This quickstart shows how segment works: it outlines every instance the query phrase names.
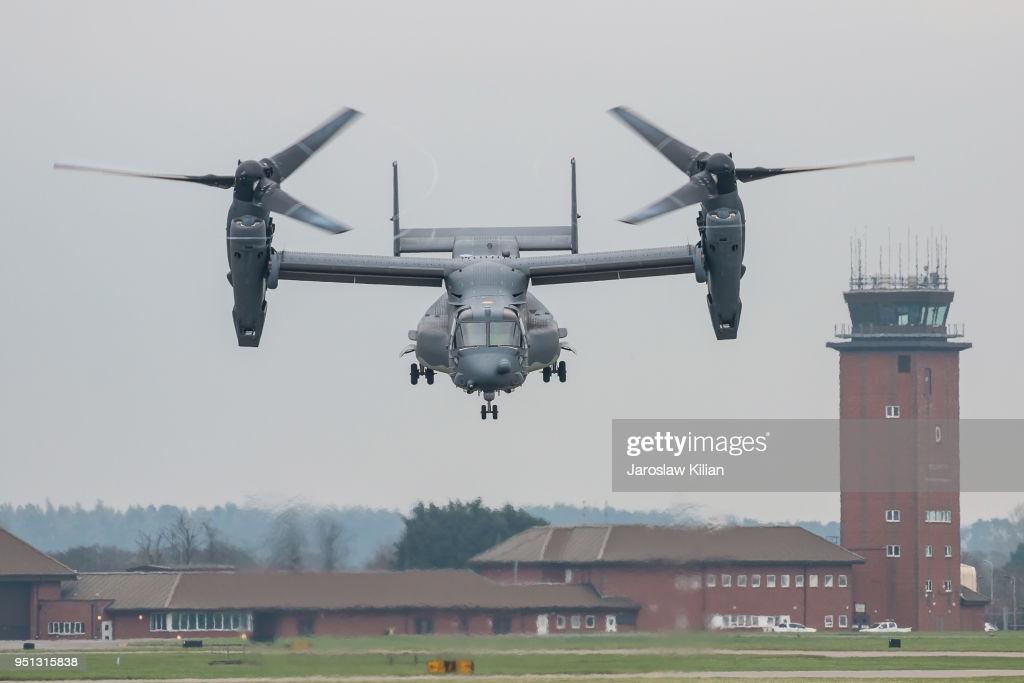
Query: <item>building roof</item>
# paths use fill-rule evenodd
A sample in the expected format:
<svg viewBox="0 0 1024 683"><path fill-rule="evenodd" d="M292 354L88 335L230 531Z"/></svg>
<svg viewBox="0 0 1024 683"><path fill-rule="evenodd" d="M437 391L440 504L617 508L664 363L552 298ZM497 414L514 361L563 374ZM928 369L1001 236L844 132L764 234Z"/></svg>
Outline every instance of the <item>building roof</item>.
<svg viewBox="0 0 1024 683"><path fill-rule="evenodd" d="M137 572L82 574L77 585L65 592L69 599L111 599L110 610L173 609L305 609L328 610L395 609L504 609L587 608L634 609L638 606L628 599L601 597L591 586L558 584L530 585L506 585L486 578L469 570L412 570L389 572L290 573L282 572L213 572L149 573Z"/></svg>
<svg viewBox="0 0 1024 683"><path fill-rule="evenodd" d="M27 543L4 529L0 527L0 580L23 578L46 578L71 579L75 578L75 572L70 568L31 546Z"/></svg>
<svg viewBox="0 0 1024 683"><path fill-rule="evenodd" d="M863 562L863 558L803 528L790 526L741 526L718 528L676 527L638 525L605 525L569 527L533 527L470 559L471 564L540 563L565 564L637 563L683 564L732 563L787 563L850 564Z"/></svg>
<svg viewBox="0 0 1024 683"><path fill-rule="evenodd" d="M103 573L81 573L78 581L63 585L62 598L69 600L93 600L110 601L109 608L127 610L161 608L166 607L170 600L181 574L176 572L105 572Z"/></svg>
<svg viewBox="0 0 1024 683"><path fill-rule="evenodd" d="M987 605L990 601L989 597L967 587L961 585L960 594L961 603L965 605Z"/></svg>

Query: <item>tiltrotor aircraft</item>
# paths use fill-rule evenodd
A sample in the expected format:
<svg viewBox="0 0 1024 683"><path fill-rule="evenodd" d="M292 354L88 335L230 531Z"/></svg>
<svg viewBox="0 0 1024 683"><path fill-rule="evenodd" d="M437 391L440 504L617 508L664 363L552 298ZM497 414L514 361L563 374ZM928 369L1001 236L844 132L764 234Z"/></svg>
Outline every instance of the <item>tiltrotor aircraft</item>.
<svg viewBox="0 0 1024 683"><path fill-rule="evenodd" d="M416 362L410 365L410 382L433 384L437 372L449 375L458 389L483 396L480 418L498 418L497 396L521 387L529 373L540 371L545 382L567 379L562 350L573 351L550 311L528 289L532 286L693 273L709 286L708 304L718 338L735 338L739 315L738 282L742 272L744 218L734 181L829 167L735 169L729 156L698 153L621 108L615 112L692 178L681 190L627 220L639 222L691 203L701 202L701 244L579 254L575 159L571 161L571 211L568 225L528 227L403 228L400 223L397 163L393 164L393 256L382 256L276 251L272 245L275 226L272 213L285 215L334 234L349 230L347 226L307 206L281 189L281 183L345 126L361 115L353 109L344 109L294 145L263 160L239 161L233 175L170 175L56 164L55 168L189 182L233 190L226 228L229 280L234 296L233 320L239 346L258 347L267 313L266 291L287 280L440 287L444 290L409 335L411 342L400 355L415 354ZM446 257L405 257L411 253L446 253ZM569 253L529 256L521 254L532 251Z"/></svg>

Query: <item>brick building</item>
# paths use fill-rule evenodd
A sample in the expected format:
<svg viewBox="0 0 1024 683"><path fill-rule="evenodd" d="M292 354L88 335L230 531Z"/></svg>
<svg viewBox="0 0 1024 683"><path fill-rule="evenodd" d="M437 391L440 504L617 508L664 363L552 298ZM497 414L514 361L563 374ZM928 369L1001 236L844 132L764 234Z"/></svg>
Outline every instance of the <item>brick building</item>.
<svg viewBox="0 0 1024 683"><path fill-rule="evenodd" d="M959 340L961 329L946 324L953 294L941 267L923 274L897 278L889 275L851 276L850 290L844 294L852 322L836 331L841 340L826 344L839 352L840 405L841 543L866 560L854 569L854 621L861 624L889 618L918 630L978 630L983 626L985 598L961 583L959 484L959 354L972 345Z"/></svg>
<svg viewBox="0 0 1024 683"><path fill-rule="evenodd" d="M45 601L60 598L62 582L75 580L75 572L69 568L37 550L0 527L0 640L23 639L36 636L40 631L38 617L39 605Z"/></svg>
<svg viewBox="0 0 1024 683"><path fill-rule="evenodd" d="M424 570L420 571L309 573L209 571L83 573L74 581L65 582L63 592L55 599L40 602L36 638L65 639L215 637L244 633L255 640L308 635L463 634L545 633L555 624L566 620L580 624L583 632L619 631L618 623L633 624L638 605L627 599L603 597L587 585L509 586L466 570ZM46 629L46 624L71 624L70 628Z"/></svg>
<svg viewBox="0 0 1024 683"><path fill-rule="evenodd" d="M537 527L523 532L472 559L470 564L482 575L511 584L544 582L591 585L600 595L627 598L640 605L635 628L641 631L687 629L761 627L788 620L823 629L843 630L851 625L852 608L851 577L863 558L799 527L729 527L720 529L627 525L567 527Z"/></svg>

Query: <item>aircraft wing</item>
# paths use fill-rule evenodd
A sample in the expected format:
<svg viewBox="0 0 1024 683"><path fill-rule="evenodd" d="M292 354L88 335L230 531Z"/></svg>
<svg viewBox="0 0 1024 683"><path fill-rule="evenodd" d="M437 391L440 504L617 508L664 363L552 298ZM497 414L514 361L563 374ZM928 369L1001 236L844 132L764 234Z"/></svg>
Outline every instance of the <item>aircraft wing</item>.
<svg viewBox="0 0 1024 683"><path fill-rule="evenodd" d="M422 258L318 253L283 251L273 254L268 281L275 284L277 280L291 280L437 287L441 285L447 272L457 267L451 259Z"/></svg>
<svg viewBox="0 0 1024 683"><path fill-rule="evenodd" d="M532 284L538 285L622 279L692 273L694 269L695 248L689 244L681 246L579 254L571 254L520 258L517 263L529 271Z"/></svg>

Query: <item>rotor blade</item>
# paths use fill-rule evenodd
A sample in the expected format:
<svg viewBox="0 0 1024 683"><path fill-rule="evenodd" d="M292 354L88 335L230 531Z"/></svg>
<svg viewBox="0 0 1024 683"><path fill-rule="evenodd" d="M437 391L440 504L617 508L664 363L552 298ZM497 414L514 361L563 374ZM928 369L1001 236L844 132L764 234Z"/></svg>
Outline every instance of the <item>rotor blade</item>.
<svg viewBox="0 0 1024 683"><path fill-rule="evenodd" d="M270 158L283 180L289 176L336 134L349 123L360 116L362 112L352 109L344 109L301 140Z"/></svg>
<svg viewBox="0 0 1024 683"><path fill-rule="evenodd" d="M694 175L690 182L660 200L621 220L626 223L637 224L690 205L700 203L716 196L714 181L704 172Z"/></svg>
<svg viewBox="0 0 1024 683"><path fill-rule="evenodd" d="M55 163L54 170L68 170L90 172L122 176L169 180L196 183L226 189L234 186L234 175L222 175L208 174L200 176L194 175L166 174L160 174L120 170L71 164Z"/></svg>
<svg viewBox="0 0 1024 683"><path fill-rule="evenodd" d="M608 112L617 117L653 146L674 165L688 175L690 175L693 163L702 152L674 138L647 121L626 107L615 107Z"/></svg>
<svg viewBox="0 0 1024 683"><path fill-rule="evenodd" d="M295 199L275 185L272 185L263 189L262 195L260 200L266 209L306 223L331 233L335 234L344 233L352 228L324 215Z"/></svg>
<svg viewBox="0 0 1024 683"><path fill-rule="evenodd" d="M737 179L743 182L747 182L780 175L816 171L860 167L881 164L905 162L913 162L916 158L912 155L889 158L829 165L784 167L774 168L757 167L747 168L737 168L735 171Z"/></svg>

